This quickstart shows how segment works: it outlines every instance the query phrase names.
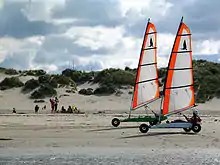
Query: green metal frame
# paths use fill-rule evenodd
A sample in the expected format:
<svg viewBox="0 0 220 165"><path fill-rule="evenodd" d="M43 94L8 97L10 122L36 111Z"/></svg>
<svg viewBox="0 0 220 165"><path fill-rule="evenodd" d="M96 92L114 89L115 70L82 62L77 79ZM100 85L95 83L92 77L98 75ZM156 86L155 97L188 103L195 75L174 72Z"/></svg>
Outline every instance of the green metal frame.
<svg viewBox="0 0 220 165"><path fill-rule="evenodd" d="M154 117L152 116L138 116L140 117L128 118L120 120L120 122L154 122L156 120L162 121L167 119L167 116Z"/></svg>

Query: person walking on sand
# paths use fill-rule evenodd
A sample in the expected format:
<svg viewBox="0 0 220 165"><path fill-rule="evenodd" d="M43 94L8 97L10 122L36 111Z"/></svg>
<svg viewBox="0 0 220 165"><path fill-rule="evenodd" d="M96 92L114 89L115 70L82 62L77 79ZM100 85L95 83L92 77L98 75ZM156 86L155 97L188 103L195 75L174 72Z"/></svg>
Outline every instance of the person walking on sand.
<svg viewBox="0 0 220 165"><path fill-rule="evenodd" d="M51 113L53 113L54 112L55 102L53 98L50 98L51 108Z"/></svg>
<svg viewBox="0 0 220 165"><path fill-rule="evenodd" d="M35 107L35 113L38 113L39 107L37 104Z"/></svg>
<svg viewBox="0 0 220 165"><path fill-rule="evenodd" d="M56 102L54 104L55 108L55 112L57 112L57 109L59 101L57 97L56 96L54 101Z"/></svg>

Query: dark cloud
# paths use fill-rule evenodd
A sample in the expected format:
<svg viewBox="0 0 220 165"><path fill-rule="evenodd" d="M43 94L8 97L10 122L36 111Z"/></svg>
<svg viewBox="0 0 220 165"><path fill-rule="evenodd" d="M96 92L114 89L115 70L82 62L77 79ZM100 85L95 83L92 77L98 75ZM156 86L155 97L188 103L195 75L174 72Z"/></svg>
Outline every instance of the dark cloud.
<svg viewBox="0 0 220 165"><path fill-rule="evenodd" d="M53 17L56 18L75 18L76 20L77 21L73 24L75 25L86 26L94 26L98 25L111 26L115 26L121 24L121 12L119 7L119 1L111 0L66 0L66 4L65 7L61 8L56 8L53 12Z"/></svg>
<svg viewBox="0 0 220 165"><path fill-rule="evenodd" d="M61 62L61 61L65 61L67 62L73 59L77 56L82 57L88 57L94 54L99 55L107 54L112 51L110 50L105 48L101 48L96 50L92 50L91 48L78 45L79 44L73 43L77 40L73 39L70 39L63 36L51 36L47 37L42 45L40 50L37 53L37 54L33 60L35 63L42 64L57 64Z"/></svg>
<svg viewBox="0 0 220 165"><path fill-rule="evenodd" d="M197 40L212 39L219 39L220 35L220 20L218 17L220 14L219 5L220 7L220 1L218 0L206 1L208 0L196 0L180 1L170 0L166 2L171 2L174 6L170 7L165 16L161 16L158 20L158 18L151 17L152 22L154 23L156 27L158 32L165 33L169 33L176 34L182 16L184 17L184 21L188 26L191 30L193 37L193 39ZM138 37L142 37L144 32L145 27L147 22L146 17L150 16L150 12L149 15L147 13L145 18L139 19L136 23L129 26L125 25L127 31L127 35L132 35Z"/></svg>
<svg viewBox="0 0 220 165"><path fill-rule="evenodd" d="M60 26L45 22L46 21L32 21L28 20L28 19L22 11L25 7L25 3L20 2L16 2L12 3L13 2L7 2L9 3L5 3L4 8L0 10L0 36L8 36L16 38L23 38L36 35L42 35L44 36L48 34L55 33L60 33L65 30L66 26Z"/></svg>

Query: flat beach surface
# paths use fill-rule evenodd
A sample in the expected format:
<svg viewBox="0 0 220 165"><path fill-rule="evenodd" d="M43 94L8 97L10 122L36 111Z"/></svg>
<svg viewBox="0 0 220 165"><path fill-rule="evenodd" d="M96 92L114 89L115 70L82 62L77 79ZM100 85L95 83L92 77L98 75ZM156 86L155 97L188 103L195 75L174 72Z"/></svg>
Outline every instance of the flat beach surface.
<svg viewBox="0 0 220 165"><path fill-rule="evenodd" d="M111 119L116 116L126 119L127 115L97 114L87 114L79 115L69 114L65 115L61 114L35 114L11 115L2 114L0 117L0 164L24 164L25 161L28 164L117 164L189 164L220 164L220 117L216 115L214 116L202 116L202 130L199 134L186 133L181 129L152 129L146 134L140 133L138 127L140 123L123 123L117 128L111 127Z"/></svg>

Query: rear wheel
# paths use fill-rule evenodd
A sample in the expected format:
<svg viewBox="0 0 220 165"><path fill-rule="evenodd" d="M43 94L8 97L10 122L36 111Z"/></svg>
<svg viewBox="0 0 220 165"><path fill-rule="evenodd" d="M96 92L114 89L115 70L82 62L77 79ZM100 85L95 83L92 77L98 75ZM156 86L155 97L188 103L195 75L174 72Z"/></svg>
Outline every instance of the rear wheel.
<svg viewBox="0 0 220 165"><path fill-rule="evenodd" d="M139 126L139 130L143 133L147 133L149 129L149 126L146 124L142 124Z"/></svg>
<svg viewBox="0 0 220 165"><path fill-rule="evenodd" d="M188 133L193 129L190 128L183 128L184 131Z"/></svg>
<svg viewBox="0 0 220 165"><path fill-rule="evenodd" d="M193 132L196 133L200 132L201 130L201 125L199 124L193 124L192 129Z"/></svg>
<svg viewBox="0 0 220 165"><path fill-rule="evenodd" d="M158 122L158 120L156 118L154 121L151 121L148 123L152 126L157 124Z"/></svg>
<svg viewBox="0 0 220 165"><path fill-rule="evenodd" d="M120 120L118 118L114 118L113 120L112 118L112 124L114 127L118 127L120 124Z"/></svg>

